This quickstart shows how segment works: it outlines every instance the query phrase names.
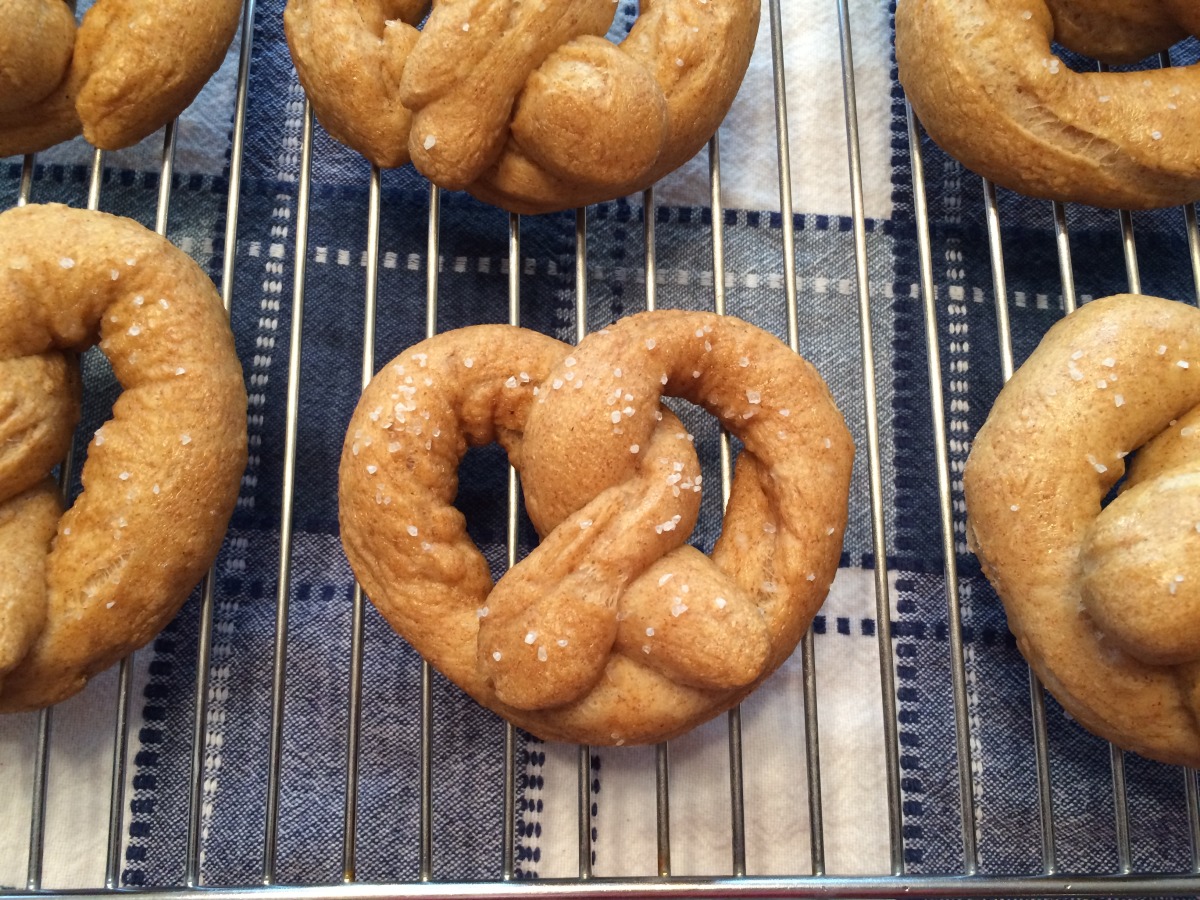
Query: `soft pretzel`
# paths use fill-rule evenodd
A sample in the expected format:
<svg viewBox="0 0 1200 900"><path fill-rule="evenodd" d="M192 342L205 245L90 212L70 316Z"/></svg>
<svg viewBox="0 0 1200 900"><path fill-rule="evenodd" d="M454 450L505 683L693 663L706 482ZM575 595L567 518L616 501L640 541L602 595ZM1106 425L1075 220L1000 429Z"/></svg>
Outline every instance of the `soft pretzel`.
<svg viewBox="0 0 1200 900"><path fill-rule="evenodd" d="M1044 683L1071 715L1091 731L1145 756L1186 766L1200 766L1200 412L1200 309L1160 298L1124 295L1089 303L1054 326L1000 394L968 457L965 485L970 542L1003 602L1018 645ZM1126 455L1136 453L1121 494L1105 507L1102 502L1126 471Z"/></svg>
<svg viewBox="0 0 1200 900"><path fill-rule="evenodd" d="M642 4L639 19L619 46L605 39L616 5L585 0L532 4L508 0L440 0L420 32L414 27L426 10L419 0L375 0L351 5L337 0L289 0L283 19L296 70L318 118L331 135L384 168L412 162L430 180L446 189L464 189L485 200L519 213L548 212L615 198L644 188L690 159L711 137L731 105L749 63L759 20L759 0L660 0Z"/></svg>
<svg viewBox="0 0 1200 900"><path fill-rule="evenodd" d="M228 321L211 281L186 254L131 220L58 206L28 206L0 214L0 386L0 598L0 711L26 710L58 702L82 688L89 678L152 638L176 612L215 558L236 500L246 456L246 395ZM98 341L123 389L110 418L92 438L81 474L83 491L64 514L48 474L64 457L79 415L80 391L76 355Z"/></svg>
<svg viewBox="0 0 1200 900"><path fill-rule="evenodd" d="M113 150L132 145L175 118L188 106L221 63L237 29L241 7L239 0L208 0L202 4L184 0L99 0L85 13L77 32L71 7L61 0L9 0L5 27L0 35L0 157L40 151L81 133L96 147Z"/></svg>
<svg viewBox="0 0 1200 900"><path fill-rule="evenodd" d="M932 139L967 167L1001 185L1030 196L1127 209L1163 207L1200 200L1200 65L1131 72L1074 72L1053 53L1051 40L1117 64L1166 48L1188 32L1200 33L1200 9L1190 0L1032 0L1018 5L1005 0L901 0L896 11L896 50L900 79L911 105Z"/></svg>
<svg viewBox="0 0 1200 900"><path fill-rule="evenodd" d="M832 583L840 556L853 447L844 423L817 371L773 337L743 322L701 313L664 311L633 316L570 347L542 335L506 326L478 326L447 333L417 345L383 368L366 389L350 423L340 466L340 523L346 553L367 594L395 629L445 675L484 705L542 738L599 744L647 743L670 738L727 709L749 693L792 652ZM463 517L453 506L458 464L466 448L496 440L523 476L527 509L542 543L493 587L487 563L467 535ZM663 394L685 397L705 407L744 442L721 535L710 559L686 543L699 511L701 473L688 433L660 401Z"/></svg>

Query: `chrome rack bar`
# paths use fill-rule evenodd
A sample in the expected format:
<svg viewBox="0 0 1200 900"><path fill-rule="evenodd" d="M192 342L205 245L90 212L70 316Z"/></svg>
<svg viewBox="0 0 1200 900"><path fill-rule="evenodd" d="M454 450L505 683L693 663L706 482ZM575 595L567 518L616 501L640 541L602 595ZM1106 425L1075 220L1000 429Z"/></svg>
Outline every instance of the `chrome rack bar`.
<svg viewBox="0 0 1200 900"><path fill-rule="evenodd" d="M1184 211L1189 249L1193 272L1194 288L1197 299L1200 301L1200 229L1197 225L1197 207L1195 203L1184 206Z"/></svg>
<svg viewBox="0 0 1200 900"><path fill-rule="evenodd" d="M579 879L584 880L592 878L591 811L591 748L587 745L579 745L577 760L578 822L578 837ZM575 339L577 343L583 340L588 329L587 294L588 281L587 264L587 219L586 208L577 208L575 220L576 248L576 328Z"/></svg>
<svg viewBox="0 0 1200 900"><path fill-rule="evenodd" d="M508 289L509 325L519 327L521 323L520 284L520 216L509 213ZM518 563L520 488L518 474L510 463L508 470L507 493L507 563L510 570ZM516 727L505 721L505 800L515 807L515 800L506 799L515 796L515 765ZM509 810L506 806L503 848L504 881L511 882L515 877L514 846L515 809Z"/></svg>
<svg viewBox="0 0 1200 900"><path fill-rule="evenodd" d="M882 698L891 863L893 875L904 872L902 812L900 790L897 707L892 640L890 591L888 583L887 556L878 409L870 304L869 268L867 264L861 154L858 125L848 0L838 0L838 10L843 88L853 220L854 250L857 276L856 285L859 308L860 336L863 364L863 384L873 545L875 561L874 580Z"/></svg>
<svg viewBox="0 0 1200 900"><path fill-rule="evenodd" d="M974 786L970 740L969 712L966 687L965 650L962 633L962 614L958 580L952 492L950 481L944 398L937 320L937 307L932 267L932 256L919 129L911 106L906 105L914 194L914 212L916 217L921 289L925 324L928 373L939 499L943 560L951 655L951 668L961 809L961 829L965 874L974 874L978 868Z"/></svg>
<svg viewBox="0 0 1200 900"><path fill-rule="evenodd" d="M669 742L663 741L655 745L656 834L657 870L660 877L668 877L671 873L669 788L670 778L670 761ZM657 277L655 203L653 185L643 191L644 280L646 309L651 312L657 308Z"/></svg>
<svg viewBox="0 0 1200 900"><path fill-rule="evenodd" d="M655 201L653 186L643 191L643 230L645 253L645 285L646 307L649 312L657 308L657 281Z"/></svg>
<svg viewBox="0 0 1200 900"><path fill-rule="evenodd" d="M740 705L727 713L730 768L731 829L732 847L732 873L740 878L746 875L745 815ZM714 134L708 143L711 207L714 310L720 316L726 315L726 299L723 210L721 191L719 134ZM730 497L733 467L730 440L726 431L722 428L719 439L722 503L723 511Z"/></svg>
<svg viewBox="0 0 1200 900"><path fill-rule="evenodd" d="M1077 301L1074 282L1073 267L1065 207L1061 202L1054 201L1052 205L1055 229L1056 246L1058 254L1063 301L1064 313L1073 312L1077 307Z"/></svg>
<svg viewBox="0 0 1200 900"><path fill-rule="evenodd" d="M205 772L208 706L216 578L215 565L207 573L201 588L195 690L195 710L189 790L188 825L184 878L186 886L193 887L201 883L201 850L204 776ZM221 280L221 296L227 317L231 314L237 246L237 237L249 77L253 31L255 0L244 0L230 163Z"/></svg>
<svg viewBox="0 0 1200 900"><path fill-rule="evenodd" d="M30 837L27 864L26 884L28 890L39 890L41 886L44 845L48 752L52 723L51 708L44 708L39 713L35 744L34 777L32 788L30 823ZM35 159L32 153L23 158L17 201L17 207L26 206L31 198ZM71 468L72 452L69 448L67 457L60 467L59 490L64 499L69 489L69 479L67 475Z"/></svg>
<svg viewBox="0 0 1200 900"><path fill-rule="evenodd" d="M1032 728L1034 736L1035 765L1038 781L1039 815L1042 849L1043 874L1053 874L1057 869L1054 815L1050 776L1044 689L1032 668L1027 664L1029 683ZM1011 328L1008 306L1008 296L995 185L987 179L982 179L993 277L993 287L1003 382L1007 382L1014 373ZM1056 227L1062 210L1061 204L1056 204L1055 215ZM1060 233L1065 237L1064 227Z"/></svg>
<svg viewBox="0 0 1200 900"><path fill-rule="evenodd" d="M284 694L295 486L303 309L307 265L313 133L313 112L307 97L304 107L297 203L293 292L290 337L280 528L280 552L276 601L277 607L272 690L270 748L266 804L266 816L262 870L262 884L275 884L283 730Z"/></svg>
<svg viewBox="0 0 1200 900"><path fill-rule="evenodd" d="M420 714L421 730L420 753L418 857L420 882L429 882L433 877L433 800L432 796L433 728L432 667L423 657L420 666ZM426 339L437 335L438 292L440 269L440 190L431 183L430 188L426 261Z"/></svg>
<svg viewBox="0 0 1200 900"><path fill-rule="evenodd" d="M1132 872L1132 860L1128 801L1125 771L1125 752L1114 744L1110 744L1110 755L1113 784L1114 810L1119 870L1123 875ZM1126 210L1119 210L1122 245L1130 293L1140 294L1142 289L1131 213Z"/></svg>
<svg viewBox="0 0 1200 900"><path fill-rule="evenodd" d="M794 223L794 211L791 180L792 174L786 93L782 16L780 0L770 0L769 7L780 201L783 266L788 345L793 352L800 353ZM813 874L825 874L825 857L819 739L819 726L814 637L811 625L806 631L801 644L805 725L805 752L810 828L810 857Z"/></svg>
<svg viewBox="0 0 1200 900"><path fill-rule="evenodd" d="M352 598L351 644L348 690L348 709L342 864L342 882L354 882L357 877L356 845L359 757L362 710L362 681L364 650L365 599L361 585L355 580ZM366 265L364 296L364 313L361 385L364 391L374 375L379 264L381 204L381 175L378 166L371 165L369 178Z"/></svg>
<svg viewBox="0 0 1200 900"><path fill-rule="evenodd" d="M899 894L925 898L1066 897L1137 897L1192 896L1200 894L1200 875L1163 874L1127 876L1086 874L1073 876L1022 876L906 875L898 882L895 876L843 876L684 878L631 878L584 882L576 879L542 879L533 887L524 881L488 882L486 895L494 900L527 900L533 893L541 900L711 900L754 900L758 898L863 898L867 900L893 900ZM327 900L476 900L482 895L480 882L442 882L395 884L357 882L352 884L301 886L257 886L203 889L205 900ZM190 894L177 888L137 891L137 900L181 900ZM112 900L112 891L66 891L56 895L71 900ZM27 893L0 893L0 900L28 900Z"/></svg>

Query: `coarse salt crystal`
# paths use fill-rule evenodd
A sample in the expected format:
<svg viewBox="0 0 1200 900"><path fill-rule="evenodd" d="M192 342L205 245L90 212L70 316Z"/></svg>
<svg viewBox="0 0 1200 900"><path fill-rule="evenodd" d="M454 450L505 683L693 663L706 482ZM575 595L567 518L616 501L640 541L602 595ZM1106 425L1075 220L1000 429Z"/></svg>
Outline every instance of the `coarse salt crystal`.
<svg viewBox="0 0 1200 900"><path fill-rule="evenodd" d="M406 529L407 533L411 536L414 537L418 536L419 530L417 526L413 525L408 525Z"/></svg>
<svg viewBox="0 0 1200 900"><path fill-rule="evenodd" d="M429 150L433 148L436 144L437 140L436 136L430 134L425 137L423 143L424 149Z"/></svg>
<svg viewBox="0 0 1200 900"><path fill-rule="evenodd" d="M537 637L537 631L530 631L525 635L524 640L525 644L532 645L536 641Z"/></svg>

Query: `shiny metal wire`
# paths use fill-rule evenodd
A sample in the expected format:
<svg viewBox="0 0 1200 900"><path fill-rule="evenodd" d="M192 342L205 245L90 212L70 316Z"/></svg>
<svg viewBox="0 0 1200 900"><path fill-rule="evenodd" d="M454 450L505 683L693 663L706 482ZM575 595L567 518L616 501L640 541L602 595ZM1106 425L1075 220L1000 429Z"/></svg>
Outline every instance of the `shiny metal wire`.
<svg viewBox="0 0 1200 900"><path fill-rule="evenodd" d="M766 878L747 875L740 713L728 714L731 847L729 877L700 879L671 876L670 749L666 743L656 748L657 878L598 879L592 871L591 799L592 751L581 747L578 756L579 862L577 878L539 883L536 892L547 897L891 897L901 893L937 896L1155 895L1200 893L1200 789L1195 772L1182 772L1193 846L1193 873L1151 877L1132 872L1123 753L1111 750L1119 875L1058 875L1042 687L1031 674L1030 692L1041 816L1043 865L1041 876L978 875L977 830L960 602L929 231L927 227L919 126L910 113L909 134L917 210L920 289L924 307L948 608L962 816L963 875L919 876L905 874L895 670L882 477L881 432L871 317L873 301L867 266L867 238L849 0L834 0L838 13L852 211L852 228L866 415L867 463L881 685L891 874L879 876L826 875L815 661L811 631L801 647L812 874ZM260 886L234 889L204 885L204 895L215 900L353 898L527 896L530 889L516 878L515 852L517 737L512 725L505 728L500 880L479 885L437 882L433 841L432 674L426 663L421 663L419 883L374 886L357 881L356 844L365 602L356 587L352 623L341 883L310 888L276 886L276 840L278 827L296 447L313 142L313 116L306 102L300 143L301 168L295 214L293 282L267 797ZM201 885L201 816L212 636L213 576L202 586L184 883L181 889L138 892L148 900L197 896ZM788 343L799 348L796 265L781 0L769 0L781 216L781 246ZM233 301L241 176L256 0L244 0L221 288L227 313ZM71 896L109 900L119 884L125 822L130 666L120 669L114 738L108 844L103 890L76 892ZM0 894L0 900L43 896L47 767L52 736L53 712L44 711L37 727L26 890ZM372 168L369 185L362 363L362 385L374 374L382 195L380 171ZM985 200L1003 378L1010 377L1014 367L999 212L994 187L985 183ZM709 145L714 310L725 313L725 248L719 139ZM441 219L440 190L430 188L426 255L426 335L437 333ZM576 338L588 333L588 221L586 209L576 214ZM657 307L656 207L653 188L642 197L646 308ZM1051 204L1064 310L1077 305L1065 207ZM509 323L521 324L521 221L509 217L508 256ZM167 233L175 137L173 126L166 131L155 221L158 232ZM1123 212L1118 219L1130 290L1141 287L1133 219ZM511 468L508 483L508 565L518 562L520 487ZM1197 298L1200 303L1200 237L1194 204L1183 210ZM88 188L88 208L99 208L104 171L102 151L95 151ZM27 157L22 166L17 205L32 199L35 159ZM732 467L728 440L721 440L722 495L728 497ZM73 465L69 459L62 468L65 486Z"/></svg>

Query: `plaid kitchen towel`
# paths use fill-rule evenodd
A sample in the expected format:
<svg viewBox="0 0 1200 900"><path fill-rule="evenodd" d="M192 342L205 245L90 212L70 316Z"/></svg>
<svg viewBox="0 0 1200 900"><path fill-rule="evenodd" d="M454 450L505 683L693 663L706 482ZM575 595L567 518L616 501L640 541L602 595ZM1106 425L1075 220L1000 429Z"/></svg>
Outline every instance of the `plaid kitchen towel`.
<svg viewBox="0 0 1200 900"><path fill-rule="evenodd" d="M1001 380L981 182L928 143L924 145L964 636L971 760L958 760L952 699L947 588L941 545L908 131L891 49L891 8L869 0L849 2L866 221L866 273L856 271L837 3L832 0L782 2L801 349L828 380L859 446L842 570L814 627L825 865L830 873L885 873L890 867L875 571L887 564L898 720L904 867L913 872L964 871L959 766L971 769L980 869L1000 874L1042 871L1026 668L1007 633L999 604L964 546L960 468ZM284 433L304 102L281 33L282 0L256 4L234 272L233 322L250 392L251 456L234 522L218 563L202 788L201 877L206 885L242 885L262 878L280 546ZM368 167L316 128L302 340L295 527L290 563L276 877L280 882L329 883L341 879L352 579L337 539L336 472L344 429L360 389ZM199 609L196 599L136 660L119 881L128 886L181 884L185 871ZM419 659L368 606L358 795L357 876L365 880L415 880L419 875ZM711 309L714 277L707 153L658 185L652 211L637 196L588 210L588 327L597 328L644 307L644 217L655 221L659 306ZM786 324L770 22L765 8L751 70L720 138L727 309L782 335ZM502 874L503 725L435 675L432 818L435 879L492 879ZM801 663L798 653L741 709L747 872L802 875L812 868ZM94 886L104 881L115 676L108 674L52 714L44 885ZM220 278L238 42L224 67L180 123L169 235ZM728 727L723 717L670 744L671 871L716 876L732 872ZM460 194L441 195L438 330L508 319L508 216ZM1108 747L1080 730L1049 702L1050 768L1061 870L1115 871L1117 860ZM654 750L619 748L589 753L591 866L598 876L657 873ZM409 168L383 175L377 364L425 336L428 186ZM518 737L517 869L522 877L571 877L579 873L578 749ZM1050 206L999 193L1017 359L1062 312ZM575 334L576 218L571 213L521 219L521 322L567 341ZM1144 871L1185 871L1191 862L1182 774L1131 756L1127 759L1133 863ZM36 716L12 716L0 731L0 884L25 884ZM1071 207L1068 214L1078 291L1082 299L1124 290L1126 277L1115 213ZM1183 215L1172 210L1134 217L1146 291L1195 300ZM506 462L495 448L469 454L459 501L497 574L504 563ZM158 191L160 136L108 157L100 206L151 223ZM868 280L878 410L886 561L873 552L858 294L860 275ZM32 200L84 204L91 151L78 140L38 156ZM103 418L115 392L103 361L89 356L86 436ZM696 544L709 548L718 528L720 500L709 491ZM688 414L706 466L715 462L716 428ZM15 203L21 160L0 166L0 207ZM622 5L616 31L636 12Z"/></svg>

